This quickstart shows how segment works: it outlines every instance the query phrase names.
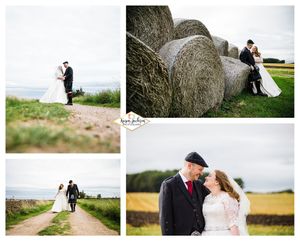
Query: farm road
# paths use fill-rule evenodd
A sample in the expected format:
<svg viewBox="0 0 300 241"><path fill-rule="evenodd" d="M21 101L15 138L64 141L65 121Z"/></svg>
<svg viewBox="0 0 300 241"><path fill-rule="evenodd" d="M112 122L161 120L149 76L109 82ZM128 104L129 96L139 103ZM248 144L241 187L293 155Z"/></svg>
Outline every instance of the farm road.
<svg viewBox="0 0 300 241"><path fill-rule="evenodd" d="M97 219L82 209L77 205L76 212L70 214L68 221L69 221L71 228L70 235L118 235L118 232L115 231L108 228L101 222ZM57 214L50 211L44 213L34 217L28 219L14 226L10 229L6 231L6 235L27 235L25 236L34 235L38 235L39 232L44 229L51 225L51 221Z"/></svg>

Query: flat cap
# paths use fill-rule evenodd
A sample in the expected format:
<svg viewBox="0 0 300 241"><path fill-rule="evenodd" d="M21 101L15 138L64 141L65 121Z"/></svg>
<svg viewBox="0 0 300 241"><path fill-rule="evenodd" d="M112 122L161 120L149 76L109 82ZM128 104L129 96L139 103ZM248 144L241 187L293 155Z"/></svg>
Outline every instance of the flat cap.
<svg viewBox="0 0 300 241"><path fill-rule="evenodd" d="M204 160L197 152L192 152L188 154L185 159L186 161L197 164L204 167L208 167L207 163Z"/></svg>
<svg viewBox="0 0 300 241"><path fill-rule="evenodd" d="M250 38L247 42L247 44L254 44L254 43Z"/></svg>

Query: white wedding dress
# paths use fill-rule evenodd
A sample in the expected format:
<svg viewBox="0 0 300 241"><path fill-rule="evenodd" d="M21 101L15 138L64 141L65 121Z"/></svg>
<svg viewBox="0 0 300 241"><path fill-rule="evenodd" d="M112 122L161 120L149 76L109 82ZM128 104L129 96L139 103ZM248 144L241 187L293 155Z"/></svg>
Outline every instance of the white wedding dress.
<svg viewBox="0 0 300 241"><path fill-rule="evenodd" d="M237 200L231 197L230 197L228 193L222 191L219 195L215 196L210 193L205 199L203 205L203 213L205 221L205 226L204 230L201 235L204 236L208 236L231 235L230 228L235 225L239 226L238 222L239 210L239 204Z"/></svg>
<svg viewBox="0 0 300 241"><path fill-rule="evenodd" d="M256 65L259 67L259 72L262 78L261 83L261 91L266 94L269 96L267 97L275 97L280 95L281 91L281 90L277 85L263 65L263 59L260 55L260 57L253 56L255 60Z"/></svg>
<svg viewBox="0 0 300 241"><path fill-rule="evenodd" d="M46 92L41 98L39 101L42 103L60 103L65 104L68 102L67 95L65 91L64 83L63 80L58 79L58 77L62 77L63 75L62 69L58 68L55 74L55 78L53 82L50 85Z"/></svg>
<svg viewBox="0 0 300 241"><path fill-rule="evenodd" d="M63 187L63 189L59 190L57 194L56 193L55 201L52 207L51 211L54 212L69 211L71 210L66 195L66 191Z"/></svg>

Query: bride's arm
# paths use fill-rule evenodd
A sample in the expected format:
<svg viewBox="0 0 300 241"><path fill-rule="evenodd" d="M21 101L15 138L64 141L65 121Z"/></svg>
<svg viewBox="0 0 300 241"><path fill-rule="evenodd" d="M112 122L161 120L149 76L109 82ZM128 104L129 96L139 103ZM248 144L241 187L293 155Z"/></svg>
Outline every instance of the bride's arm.
<svg viewBox="0 0 300 241"><path fill-rule="evenodd" d="M223 202L224 204L225 211L227 215L229 223L228 225L230 229L231 234L234 235L240 235L239 229L238 226L238 215L239 205L237 200L229 196L225 198Z"/></svg>

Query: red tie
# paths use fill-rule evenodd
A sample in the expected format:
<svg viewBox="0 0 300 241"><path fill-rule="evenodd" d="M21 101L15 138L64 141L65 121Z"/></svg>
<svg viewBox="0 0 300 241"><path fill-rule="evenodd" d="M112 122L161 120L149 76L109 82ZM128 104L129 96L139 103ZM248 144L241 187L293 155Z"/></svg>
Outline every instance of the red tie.
<svg viewBox="0 0 300 241"><path fill-rule="evenodd" d="M188 187L188 191L191 196L192 196L193 188L193 186L192 181L187 181L186 183Z"/></svg>

